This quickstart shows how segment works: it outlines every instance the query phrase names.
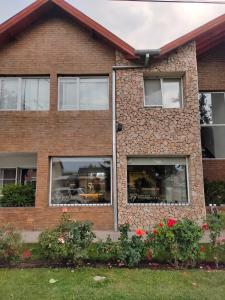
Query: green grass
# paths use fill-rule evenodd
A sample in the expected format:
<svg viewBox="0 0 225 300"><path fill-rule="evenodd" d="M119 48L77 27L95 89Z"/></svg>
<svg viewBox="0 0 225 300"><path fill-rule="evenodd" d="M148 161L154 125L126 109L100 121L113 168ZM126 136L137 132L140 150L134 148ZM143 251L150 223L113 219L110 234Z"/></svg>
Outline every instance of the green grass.
<svg viewBox="0 0 225 300"><path fill-rule="evenodd" d="M110 269L102 268L98 269L88 268L82 268L72 271L68 269L29 269L25 270L15 269L4 269L0 270L0 299L9 300L7 299L26 300L46 300L61 300L65 299L70 300L74 299L79 300L105 299L113 300L132 299L136 300L147 299L161 299L170 300L183 299L188 300L197 299L215 299L213 300L225 299L225 271L213 271L209 272L201 270L183 271L153 271L146 269ZM97 275L106 276L105 282L94 282L93 277ZM53 284L48 281L52 278L58 281Z"/></svg>

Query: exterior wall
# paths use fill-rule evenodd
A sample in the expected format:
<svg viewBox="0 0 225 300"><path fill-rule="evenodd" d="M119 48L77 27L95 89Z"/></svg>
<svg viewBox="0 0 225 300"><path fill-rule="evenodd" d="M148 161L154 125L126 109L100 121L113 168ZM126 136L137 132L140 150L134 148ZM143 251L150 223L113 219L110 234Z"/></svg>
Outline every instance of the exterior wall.
<svg viewBox="0 0 225 300"><path fill-rule="evenodd" d="M199 91L221 91L225 92L225 55L224 57L225 49L225 43L222 43L217 46L213 48L198 58L198 69ZM205 178L211 181L217 180L221 180L225 181L225 160L221 159L215 159L217 160L212 159L208 160L203 160L203 174Z"/></svg>
<svg viewBox="0 0 225 300"><path fill-rule="evenodd" d="M160 61L153 62L148 69L128 69L116 71L116 77L117 121L123 125L123 130L117 133L117 150L118 202L118 214L119 224L129 222L133 227L153 225L164 218L172 217L179 218L188 217L200 221L205 217L201 151L198 103L198 85L195 44L191 43L179 49L168 57ZM174 205L164 205L136 204L129 205L127 202L127 157L130 156L185 156L189 157L189 166L190 204L182 206ZM143 76L148 75L165 75L171 72L175 74L184 74L183 78L184 88L184 109L178 109L144 108L143 92L144 85ZM128 64L121 55L117 55L117 64Z"/></svg>
<svg viewBox="0 0 225 300"><path fill-rule="evenodd" d="M221 159L203 159L203 172L204 178L210 181L225 181L225 160Z"/></svg>
<svg viewBox="0 0 225 300"><path fill-rule="evenodd" d="M36 204L35 208L0 208L0 224L10 222L18 228L25 229L42 229L55 224L61 216L61 209L49 207L49 161L51 156L112 156L112 122L111 99L111 73L112 67L115 63L115 51L92 36L92 34L62 15L55 14L42 19L13 41L0 50L0 75L50 75L50 88L51 92L50 111L44 112L6 112L0 111L0 152L32 152L37 153L37 183ZM110 76L110 109L106 111L57 111L57 75L74 75L106 75ZM72 218L93 221L96 229L113 229L113 207L109 206L95 207L75 207L69 208Z"/></svg>

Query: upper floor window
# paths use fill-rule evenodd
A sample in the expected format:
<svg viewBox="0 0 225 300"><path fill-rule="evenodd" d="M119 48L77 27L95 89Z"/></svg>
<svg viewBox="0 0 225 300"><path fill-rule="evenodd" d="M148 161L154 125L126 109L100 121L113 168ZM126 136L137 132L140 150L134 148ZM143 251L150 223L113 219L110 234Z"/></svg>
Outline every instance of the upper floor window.
<svg viewBox="0 0 225 300"><path fill-rule="evenodd" d="M174 108L181 108L182 106L182 88L181 79L179 78L147 78L144 80L145 100L145 106L153 107Z"/></svg>
<svg viewBox="0 0 225 300"><path fill-rule="evenodd" d="M88 77L59 77L59 110L109 110L109 84L108 77L99 77L92 76Z"/></svg>
<svg viewBox="0 0 225 300"><path fill-rule="evenodd" d="M201 92L199 95L199 102L200 116L201 130L202 152L203 157L208 158L225 158L225 92Z"/></svg>
<svg viewBox="0 0 225 300"><path fill-rule="evenodd" d="M47 110L49 109L50 89L50 82L49 78L35 78L23 77L25 78L17 77L0 77L0 110L23 110L32 111Z"/></svg>

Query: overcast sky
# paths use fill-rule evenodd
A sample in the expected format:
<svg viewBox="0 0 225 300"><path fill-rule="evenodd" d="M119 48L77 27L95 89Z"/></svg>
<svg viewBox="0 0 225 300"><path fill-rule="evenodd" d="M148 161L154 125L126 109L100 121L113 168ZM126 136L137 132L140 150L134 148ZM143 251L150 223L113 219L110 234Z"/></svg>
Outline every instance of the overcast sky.
<svg viewBox="0 0 225 300"><path fill-rule="evenodd" d="M67 1L120 37L137 49L150 48L158 48L165 44L195 28L216 17L225 13L225 5L193 4L175 4L128 2L104 0L69 0ZM34 1L32 0L0 0L0 23L6 20Z"/></svg>

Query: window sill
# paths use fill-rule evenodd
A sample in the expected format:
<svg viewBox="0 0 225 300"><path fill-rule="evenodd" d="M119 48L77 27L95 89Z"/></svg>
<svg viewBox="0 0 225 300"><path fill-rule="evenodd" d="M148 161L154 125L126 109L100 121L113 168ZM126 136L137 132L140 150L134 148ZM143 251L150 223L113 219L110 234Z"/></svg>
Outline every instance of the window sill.
<svg viewBox="0 0 225 300"><path fill-rule="evenodd" d="M183 207L190 206L190 203L170 203L172 204L166 203L168 204L164 203L127 203L128 206L167 206L165 207L176 206Z"/></svg>
<svg viewBox="0 0 225 300"><path fill-rule="evenodd" d="M51 205L50 203L49 207L52 208L61 208L66 207L64 208L73 207L103 207L107 206L108 207L112 206L112 203L101 203L97 204L97 203L95 204L53 204Z"/></svg>

